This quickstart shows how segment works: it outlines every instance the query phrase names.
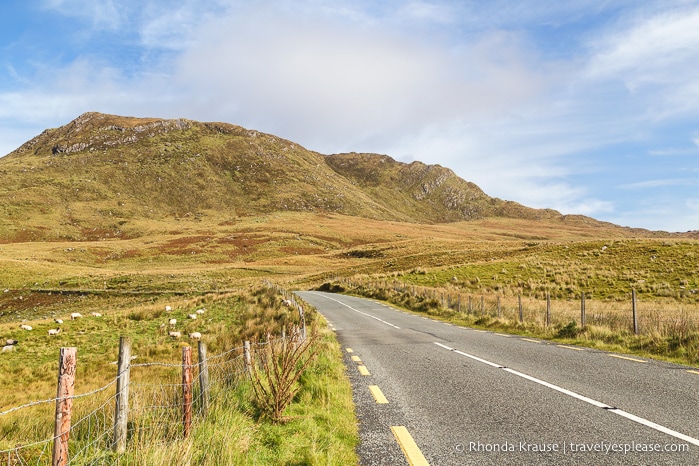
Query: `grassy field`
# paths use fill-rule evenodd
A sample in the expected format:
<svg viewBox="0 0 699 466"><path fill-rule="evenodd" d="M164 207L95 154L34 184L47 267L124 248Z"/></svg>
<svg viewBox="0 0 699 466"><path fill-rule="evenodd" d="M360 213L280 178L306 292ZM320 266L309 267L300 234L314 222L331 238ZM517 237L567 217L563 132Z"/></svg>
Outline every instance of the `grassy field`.
<svg viewBox="0 0 699 466"><path fill-rule="evenodd" d="M348 464L356 463L354 448L358 438L349 383L345 376L338 343L313 312L306 313L309 324L320 327L320 335L316 343L318 355L298 382L298 393L285 413L286 422L273 422L262 417L240 362L243 340L263 341L270 332L278 338L281 327L298 321L298 314L281 305L282 296L267 287L193 298L172 296L145 303L123 302L124 309L98 317L91 316L62 323L59 336L47 337L43 324L37 322L34 330L23 335L15 351L3 354L0 363L3 390L0 394L0 412L34 401L48 400L55 396L58 348L68 346L78 347L75 394L83 394L98 390L95 394L75 400L71 452L77 464L89 464L97 458L101 462L125 464ZM179 409L159 409L164 405L176 405L181 373L181 347L192 342L170 338L162 325L173 317L178 320L177 330L183 333L199 331L207 344L212 376L211 408L205 417L196 419L192 435L183 441ZM30 461L49 459L51 446L40 441L53 437L54 403L45 403L0 416L0 451L40 442L11 453ZM131 439L126 453L118 456L107 449L111 434L114 386L119 335L129 336L133 341L134 366L131 377ZM189 320L185 315L201 308L206 310L199 320ZM174 309L165 312L165 302ZM216 355L230 353L222 360Z"/></svg>
<svg viewBox="0 0 699 466"><path fill-rule="evenodd" d="M407 284L394 277L355 277L351 279L324 284L321 289L353 294L389 302L406 310L431 316L459 325L512 333L619 352L636 354L695 366L699 365L699 304L682 302L665 298L642 301L636 300L636 328L633 322L633 307L631 299L585 299L585 323L582 322L582 299L553 298L541 299L535 295L498 293L485 290L463 290L451 285L447 287L426 287Z"/></svg>
<svg viewBox="0 0 699 466"><path fill-rule="evenodd" d="M677 321L694 322L699 315L699 241L684 237L644 235L629 229L590 227L576 220L538 222L504 219L430 225L382 221L331 214L284 213L232 218L226 213L209 212L203 218L151 219L132 226L141 234L122 238L97 233L87 241L8 241L0 244L0 338L18 340L15 351L0 355L0 412L31 401L51 399L55 394L58 349L65 346L78 347L78 394L102 387L114 380L119 335L130 335L134 341L135 363L178 362L184 342L169 338L163 324L176 317L179 331L204 333L210 354L217 354L293 321L294 315L280 305L281 296L260 291L265 280L289 290L317 288L325 283L362 282L365 294L460 323L591 345L603 345L619 351L634 351L697 364L697 333L694 327L678 325L648 330L656 322ZM301 389L287 413L291 421L279 424L260 418L249 383L240 382L216 392L219 402L205 419L195 422L194 433L188 440L180 440L172 429L150 438L138 436L119 464L172 464L173 458L186 458L185 464L214 464L223 458L227 464L353 464L357 436L349 386L333 335L323 335L320 356L300 382ZM0 450L52 436L51 407L42 406L21 411L31 422L18 424L12 414L0 419ZM642 336L629 335L628 321L594 320L596 315L612 315L616 308L628 314L630 289L636 289L644 316ZM177 369L161 368L152 372L139 368L140 383L179 383ZM439 293L473 298L474 313L447 310L438 297ZM432 290L433 298L423 300L385 292L396 287ZM555 320L549 328L540 325L547 292L554 299ZM586 328L569 324L579 318L580 293L587 293L589 322ZM524 324L512 314L518 294L524 298L529 314ZM198 308L207 308L205 318L189 321L186 316ZM503 317L493 316L496 295L502 300ZM489 315L478 315L482 295ZM86 317L73 321L67 318L71 312L80 312ZM61 327L59 336L47 336L48 329ZM105 418L90 420L89 426L101 426ZM32 325L33 331L21 330L20 323ZM82 409L88 414L94 407L88 403ZM169 439L158 444L158 435Z"/></svg>

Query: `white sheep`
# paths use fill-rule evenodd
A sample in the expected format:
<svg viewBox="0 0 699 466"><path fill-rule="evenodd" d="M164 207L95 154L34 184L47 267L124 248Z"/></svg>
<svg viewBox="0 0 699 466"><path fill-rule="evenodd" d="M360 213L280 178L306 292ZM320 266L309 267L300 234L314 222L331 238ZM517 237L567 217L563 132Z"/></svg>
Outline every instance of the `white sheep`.
<svg viewBox="0 0 699 466"><path fill-rule="evenodd" d="M53 336L58 335L61 331L60 327L55 329L50 329L48 330L48 334L49 336Z"/></svg>
<svg viewBox="0 0 699 466"><path fill-rule="evenodd" d="M285 299L282 301L282 305L287 307L291 307L292 303L292 301L287 299Z"/></svg>
<svg viewBox="0 0 699 466"><path fill-rule="evenodd" d="M62 319L54 318L54 322L58 324L63 324L63 320Z"/></svg>
<svg viewBox="0 0 699 466"><path fill-rule="evenodd" d="M2 352L7 352L14 351L15 347L14 345L7 345L2 347Z"/></svg>
<svg viewBox="0 0 699 466"><path fill-rule="evenodd" d="M172 318L174 319L169 319L169 324L172 328L173 327L177 324L177 319L176 319Z"/></svg>
<svg viewBox="0 0 699 466"><path fill-rule="evenodd" d="M34 329L30 326L25 324L21 324L20 327L21 329L29 331L33 330Z"/></svg>
<svg viewBox="0 0 699 466"><path fill-rule="evenodd" d="M170 331L169 334L170 337L175 338L177 339L181 337L181 332L177 331Z"/></svg>
<svg viewBox="0 0 699 466"><path fill-rule="evenodd" d="M198 319L197 318L197 314L188 314L188 318L194 320Z"/></svg>
<svg viewBox="0 0 699 466"><path fill-rule="evenodd" d="M165 311L168 312L172 311L172 307L170 305L166 305L165 307Z"/></svg>
<svg viewBox="0 0 699 466"><path fill-rule="evenodd" d="M201 339L201 333L199 332L193 332L189 334L189 338L191 339L195 339L197 340Z"/></svg>
<svg viewBox="0 0 699 466"><path fill-rule="evenodd" d="M91 315L95 317L100 317L103 315L100 313L96 312L92 312Z"/></svg>
<svg viewBox="0 0 699 466"><path fill-rule="evenodd" d="M71 320L73 320L78 319L83 317L80 313L74 312L75 313L71 313L70 316Z"/></svg>
<svg viewBox="0 0 699 466"><path fill-rule="evenodd" d="M199 315L203 315L205 313L205 309L199 309L194 312Z"/></svg>
<svg viewBox="0 0 699 466"><path fill-rule="evenodd" d="M18 340L14 339L7 339L6 342L6 346L13 346L18 344Z"/></svg>

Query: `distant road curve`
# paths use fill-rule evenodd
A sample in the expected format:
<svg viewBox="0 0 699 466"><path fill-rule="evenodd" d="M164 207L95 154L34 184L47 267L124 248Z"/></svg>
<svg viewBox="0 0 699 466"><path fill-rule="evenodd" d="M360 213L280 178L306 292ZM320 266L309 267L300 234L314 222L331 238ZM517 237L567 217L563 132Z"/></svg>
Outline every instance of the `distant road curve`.
<svg viewBox="0 0 699 466"><path fill-rule="evenodd" d="M360 425L361 442L358 451L362 465L430 464L435 465L501 464L699 464L699 369L612 353L460 327L409 314L371 300L321 292L297 292L299 296L312 305L328 320L342 346Z"/></svg>

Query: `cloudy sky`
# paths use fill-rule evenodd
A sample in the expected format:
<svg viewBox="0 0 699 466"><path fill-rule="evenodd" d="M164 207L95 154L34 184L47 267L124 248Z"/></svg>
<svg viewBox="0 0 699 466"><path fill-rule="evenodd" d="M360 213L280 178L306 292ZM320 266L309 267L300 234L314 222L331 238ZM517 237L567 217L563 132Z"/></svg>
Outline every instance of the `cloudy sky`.
<svg viewBox="0 0 699 466"><path fill-rule="evenodd" d="M46 128L61 126L87 110L141 117L187 118L202 121L223 121L278 135L323 153L356 151L384 153L406 163L415 160L449 167L463 178L479 185L487 194L531 206L587 215L626 226L672 231L699 230L699 0L413 0L279 0L5 0L0 3L0 155L8 153Z"/></svg>

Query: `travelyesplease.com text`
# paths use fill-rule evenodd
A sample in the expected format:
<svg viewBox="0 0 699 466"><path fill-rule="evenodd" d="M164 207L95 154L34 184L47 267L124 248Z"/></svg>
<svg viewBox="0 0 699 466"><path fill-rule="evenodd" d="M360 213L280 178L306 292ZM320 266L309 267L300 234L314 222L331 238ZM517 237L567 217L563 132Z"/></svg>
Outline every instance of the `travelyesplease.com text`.
<svg viewBox="0 0 699 466"><path fill-rule="evenodd" d="M663 452L672 453L684 453L689 451L689 445L680 443L676 444L672 443L668 444L632 442L628 443L601 442L593 443L560 442L556 443L543 443L511 442L507 441L500 443L493 443L471 442L467 444L456 444L455 449L457 453L491 452L495 453L516 452L547 453L551 452L574 453L602 453L606 454L653 453Z"/></svg>

